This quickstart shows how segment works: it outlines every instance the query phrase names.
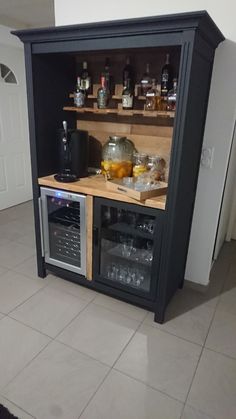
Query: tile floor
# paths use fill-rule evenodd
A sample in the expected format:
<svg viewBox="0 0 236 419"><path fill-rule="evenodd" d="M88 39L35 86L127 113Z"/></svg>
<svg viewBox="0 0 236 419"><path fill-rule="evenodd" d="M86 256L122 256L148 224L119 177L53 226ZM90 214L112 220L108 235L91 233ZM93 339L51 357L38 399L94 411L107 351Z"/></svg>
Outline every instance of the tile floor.
<svg viewBox="0 0 236 419"><path fill-rule="evenodd" d="M0 212L0 401L21 419L198 419L236 419L236 242L225 244L212 270L211 285L203 295L186 284L184 290L178 292L168 308L166 321L162 326L153 322L153 314L146 311L49 275L46 280L39 279L36 272L32 206L31 202Z"/></svg>

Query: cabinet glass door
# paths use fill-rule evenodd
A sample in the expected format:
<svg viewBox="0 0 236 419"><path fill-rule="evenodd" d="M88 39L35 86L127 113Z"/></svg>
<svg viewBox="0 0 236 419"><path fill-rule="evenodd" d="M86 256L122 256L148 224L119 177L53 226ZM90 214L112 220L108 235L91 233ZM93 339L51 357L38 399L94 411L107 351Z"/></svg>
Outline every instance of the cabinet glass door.
<svg viewBox="0 0 236 419"><path fill-rule="evenodd" d="M156 241L157 231L157 220L155 216L124 209L121 207L101 205L101 224L99 242L100 246L99 259L99 277L104 282L110 282L114 286L128 290L133 293L141 295L146 294L150 294L153 280L153 267L156 262L156 251L157 245ZM154 277L157 283L157 270Z"/></svg>

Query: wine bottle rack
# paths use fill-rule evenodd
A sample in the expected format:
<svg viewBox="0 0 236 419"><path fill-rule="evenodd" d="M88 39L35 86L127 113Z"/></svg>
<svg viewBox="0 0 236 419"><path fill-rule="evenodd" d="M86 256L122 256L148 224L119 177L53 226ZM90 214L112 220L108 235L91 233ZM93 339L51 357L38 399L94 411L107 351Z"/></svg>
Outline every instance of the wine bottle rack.
<svg viewBox="0 0 236 419"><path fill-rule="evenodd" d="M97 91L101 85L95 83L93 86L93 94L88 94L86 100L93 100L93 105L80 108L73 106L67 106L63 107L63 110L68 111L72 111L83 114L88 113L106 115L110 114L114 114L120 116L132 116L137 115L145 117L154 118L158 117L172 119L175 117L175 112L171 111L149 111L145 110L145 106L141 109L124 110L121 103L117 103L117 107L113 108L99 109L96 102L97 98ZM115 94L110 98L113 100L122 101L122 94L123 86L119 84L115 84ZM141 102L145 102L147 97L139 95L139 85L135 85L135 93L134 95L135 99ZM68 98L73 99L74 98L74 94L70 93Z"/></svg>

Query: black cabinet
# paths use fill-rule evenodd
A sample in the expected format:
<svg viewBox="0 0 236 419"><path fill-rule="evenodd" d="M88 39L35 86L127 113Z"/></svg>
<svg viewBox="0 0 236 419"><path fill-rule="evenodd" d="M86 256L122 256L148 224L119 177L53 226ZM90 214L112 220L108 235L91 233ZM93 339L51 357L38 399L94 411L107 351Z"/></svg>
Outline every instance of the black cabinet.
<svg viewBox="0 0 236 419"><path fill-rule="evenodd" d="M162 236L162 211L151 209L143 208L137 205L120 203L116 201L109 200L101 198L95 198L94 205L94 250L93 265L94 281L105 284L129 294L132 301L132 295L136 295L146 300L155 300L159 275L160 252Z"/></svg>
<svg viewBox="0 0 236 419"><path fill-rule="evenodd" d="M38 200L40 193L38 178L54 173L58 169L57 152L58 148L56 132L63 119L67 119L71 127L79 126L80 121L100 121L117 124L143 125L140 133L145 134L145 126L149 128L153 139L152 147L153 153L158 153L158 146L155 150L155 135L164 142L163 127L172 130L169 152L169 172L168 189L165 209L161 211L139 206L135 207L102 200L95 198L94 238L95 242L93 263L94 269L93 281L87 281L86 285L140 305L149 306L155 313L156 321L162 322L167 304L177 289L183 285L186 261L197 183L201 152L215 48L225 39L206 11L166 16L151 17L41 29L33 29L13 32L25 43L25 53L28 99L35 219L38 271L40 276L45 276L47 265L42 254ZM178 74L178 89L177 108L174 119L158 116L154 119L144 115L122 115L118 113L103 115L88 113L65 112L69 93L73 91L78 69L77 63L87 59L91 65L94 61L94 71L99 68L101 57L112 56L114 60L116 71L120 71L123 59L128 53L136 60L138 71L143 71L148 56L152 59L154 71L160 71L164 55L170 51L174 61L174 67ZM126 261L132 268L135 264L132 258L139 257L151 249L153 259L151 266L142 265L148 272L144 280L135 278L134 272L127 270ZM144 216L156 220L153 238L149 236L147 231L142 231L137 228L138 222ZM126 216L130 211L135 222L119 221L119 209L124 209ZM74 273L69 279L82 283L86 282ZM123 254L128 246L136 250L130 256ZM113 279L114 264L121 266L115 275L119 280ZM160 127L158 135L151 127ZM63 276L68 276L67 271L60 271ZM123 281L123 277L128 277L129 283ZM140 134L137 127L136 134Z"/></svg>

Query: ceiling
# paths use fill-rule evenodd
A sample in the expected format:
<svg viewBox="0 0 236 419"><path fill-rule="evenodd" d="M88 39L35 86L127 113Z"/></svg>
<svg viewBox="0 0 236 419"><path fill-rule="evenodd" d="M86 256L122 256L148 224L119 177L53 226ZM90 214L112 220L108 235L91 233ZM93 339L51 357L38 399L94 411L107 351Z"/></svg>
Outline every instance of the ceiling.
<svg viewBox="0 0 236 419"><path fill-rule="evenodd" d="M23 28L53 26L55 25L54 6L54 0L0 0L0 24L14 28L20 29Z"/></svg>

